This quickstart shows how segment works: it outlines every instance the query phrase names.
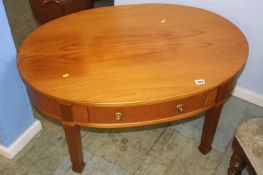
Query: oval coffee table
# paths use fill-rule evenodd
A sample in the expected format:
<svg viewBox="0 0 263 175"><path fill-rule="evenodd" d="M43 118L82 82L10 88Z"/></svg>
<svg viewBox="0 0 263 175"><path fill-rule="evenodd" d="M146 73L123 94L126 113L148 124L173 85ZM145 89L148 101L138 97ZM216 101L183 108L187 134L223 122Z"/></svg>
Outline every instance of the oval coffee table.
<svg viewBox="0 0 263 175"><path fill-rule="evenodd" d="M81 173L84 166L80 130L79 126L102 128L114 128L129 127L162 123L187 118L202 112L206 111L201 141L199 149L204 155L212 149L211 144L213 140L222 107L226 98L230 96L239 75L246 62L248 54L248 44L244 36L236 26L222 17L210 12L196 8L175 5L153 4L144 4L102 8L75 13L50 22L42 26L35 31L25 40L18 53L18 68L27 88L31 101L39 110L57 120L63 125L73 166L73 171Z"/></svg>

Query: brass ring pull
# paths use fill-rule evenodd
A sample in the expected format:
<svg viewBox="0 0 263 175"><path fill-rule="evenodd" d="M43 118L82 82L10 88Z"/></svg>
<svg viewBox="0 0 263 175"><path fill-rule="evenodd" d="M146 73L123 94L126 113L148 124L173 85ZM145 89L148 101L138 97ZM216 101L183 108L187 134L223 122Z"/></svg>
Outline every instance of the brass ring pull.
<svg viewBox="0 0 263 175"><path fill-rule="evenodd" d="M178 104L177 106L177 110L180 114L181 113L184 111L184 108L182 104Z"/></svg>
<svg viewBox="0 0 263 175"><path fill-rule="evenodd" d="M120 121L122 118L122 113L118 112L115 114L115 119L116 121Z"/></svg>

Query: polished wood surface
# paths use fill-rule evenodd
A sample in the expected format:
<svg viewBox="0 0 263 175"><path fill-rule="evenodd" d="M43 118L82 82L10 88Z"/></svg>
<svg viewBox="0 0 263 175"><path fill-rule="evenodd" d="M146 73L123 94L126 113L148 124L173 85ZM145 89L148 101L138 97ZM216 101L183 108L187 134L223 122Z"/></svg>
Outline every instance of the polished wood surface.
<svg viewBox="0 0 263 175"><path fill-rule="evenodd" d="M48 25L43 25L26 39L19 51L18 58L18 66L23 79L39 92L54 99L97 106L131 106L169 101L200 93L216 87L239 72L245 64L248 52L248 47L246 39L237 27L223 18L210 12L194 8L172 5L135 5L105 8L80 12L49 22ZM198 79L204 79L207 83L203 86L197 86L193 81Z"/></svg>
<svg viewBox="0 0 263 175"><path fill-rule="evenodd" d="M224 101L230 96L239 75L245 64L248 54L248 44L244 36L236 26L222 17L210 12L196 8L175 5L153 4L145 4L103 8L75 13L52 21L42 26L32 33L24 42L19 50L18 57L18 68L25 83L32 103L41 111L62 123L64 127L74 171L81 172L84 166L81 148L81 141L78 125L102 128L116 128L137 126L167 122L189 117L199 113L207 111L206 113L201 142L199 149L203 154L207 154L212 148L211 146ZM197 85L194 80L204 79L205 84Z"/></svg>
<svg viewBox="0 0 263 175"><path fill-rule="evenodd" d="M59 17L83 10L93 8L93 0L28 0L30 1L30 5L34 16L37 21L42 24Z"/></svg>
<svg viewBox="0 0 263 175"><path fill-rule="evenodd" d="M64 125L64 131L65 133L69 151L72 164L72 170L76 172L82 172L84 168L85 164L83 160L83 156L81 139L80 130L79 126L70 126Z"/></svg>
<svg viewBox="0 0 263 175"><path fill-rule="evenodd" d="M131 107L107 107L89 106L77 104L70 104L71 109L72 121L76 124L84 126L94 127L101 128L112 128L127 127L136 126L166 122L172 121L176 120L181 119L195 115L205 111L214 106L217 93L217 89L214 89L207 92L178 100L167 102L155 104L135 106ZM47 114L57 120L61 121L65 121L65 114L62 113L60 109L60 103L55 100L49 99L44 97L28 86L27 85L28 92L32 103L42 112ZM116 112L121 112L123 116L121 120L117 121L115 117ZM183 105L184 110L181 112L178 111L177 106L179 104Z"/></svg>
<svg viewBox="0 0 263 175"><path fill-rule="evenodd" d="M198 148L201 153L205 154L209 153L212 149L212 145L213 139L215 135L217 126L220 116L222 108L223 108L224 102L229 95L230 95L236 84L237 78L237 76L233 78L224 83L219 86L217 96L215 100L215 105L210 109L206 111L204 121L201 139L201 142Z"/></svg>

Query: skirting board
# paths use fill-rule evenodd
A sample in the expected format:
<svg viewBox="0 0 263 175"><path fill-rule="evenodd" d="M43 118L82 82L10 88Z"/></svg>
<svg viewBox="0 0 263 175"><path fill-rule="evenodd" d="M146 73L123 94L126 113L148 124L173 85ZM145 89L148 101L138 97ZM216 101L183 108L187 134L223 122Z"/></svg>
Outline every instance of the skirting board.
<svg viewBox="0 0 263 175"><path fill-rule="evenodd" d="M20 151L21 151L26 144L42 129L42 126L39 120L37 120L23 133L22 133L20 137L12 144L8 147L3 147L5 146L0 145L0 154L4 156L9 159L11 159Z"/></svg>
<svg viewBox="0 0 263 175"><path fill-rule="evenodd" d="M244 88L239 86L236 86L232 94L232 95L249 102L259 106L263 107L263 95L259 94Z"/></svg>

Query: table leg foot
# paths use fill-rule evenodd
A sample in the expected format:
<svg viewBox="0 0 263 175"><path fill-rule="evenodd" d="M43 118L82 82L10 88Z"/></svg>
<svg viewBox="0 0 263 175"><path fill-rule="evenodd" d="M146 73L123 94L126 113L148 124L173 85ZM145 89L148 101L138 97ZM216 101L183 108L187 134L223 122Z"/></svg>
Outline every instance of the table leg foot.
<svg viewBox="0 0 263 175"><path fill-rule="evenodd" d="M85 166L85 163L83 162L79 164L73 164L72 167L72 171L73 171L77 173L82 173L83 170Z"/></svg>
<svg viewBox="0 0 263 175"><path fill-rule="evenodd" d="M75 125L71 126L65 125L63 125L68 147L72 164L72 170L75 172L80 173L83 171L85 164L83 160L82 144L81 141L80 127Z"/></svg>
<svg viewBox="0 0 263 175"><path fill-rule="evenodd" d="M210 152L212 150L212 146L211 146L213 141L217 126L220 116L223 105L223 103L219 104L218 104L214 107L210 109L206 112L205 117L202 134L201 141L201 142L198 148L199 148L199 150L202 154L206 154Z"/></svg>
<svg viewBox="0 0 263 175"><path fill-rule="evenodd" d="M200 144L198 148L200 152L204 155L208 154L212 149L212 146L211 145L207 146Z"/></svg>

